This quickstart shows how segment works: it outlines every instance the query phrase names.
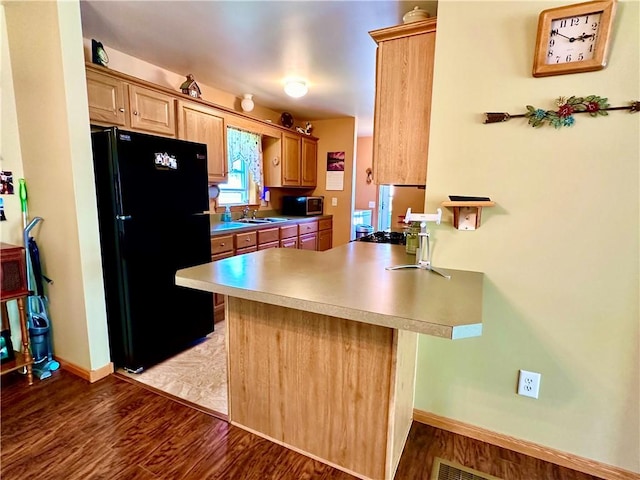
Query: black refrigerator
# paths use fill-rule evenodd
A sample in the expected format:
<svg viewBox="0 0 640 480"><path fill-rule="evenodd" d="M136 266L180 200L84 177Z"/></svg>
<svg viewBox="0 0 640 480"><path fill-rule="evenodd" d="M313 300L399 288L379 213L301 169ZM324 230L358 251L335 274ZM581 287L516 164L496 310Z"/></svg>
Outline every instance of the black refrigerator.
<svg viewBox="0 0 640 480"><path fill-rule="evenodd" d="M213 294L174 285L177 269L210 262L210 232L206 145L110 128L92 134L92 143L108 327L111 356L115 366L137 373L184 350L213 331Z"/></svg>

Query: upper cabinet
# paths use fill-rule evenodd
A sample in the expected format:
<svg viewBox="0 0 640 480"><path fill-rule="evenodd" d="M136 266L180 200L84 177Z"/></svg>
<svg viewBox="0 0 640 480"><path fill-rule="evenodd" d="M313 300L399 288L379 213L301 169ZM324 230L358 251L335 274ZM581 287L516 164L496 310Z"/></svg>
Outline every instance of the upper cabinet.
<svg viewBox="0 0 640 480"><path fill-rule="evenodd" d="M123 127L127 125L128 97L128 85L121 80L88 70L86 73L88 97L90 119L94 122Z"/></svg>
<svg viewBox="0 0 640 480"><path fill-rule="evenodd" d="M160 92L134 85L129 85L130 117L131 129L155 133L167 136L175 136L176 131L175 118L175 98Z"/></svg>
<svg viewBox="0 0 640 480"><path fill-rule="evenodd" d="M301 137L302 146L301 153L301 186L306 187L315 187L317 184L317 141L309 138Z"/></svg>
<svg viewBox="0 0 640 480"><path fill-rule="evenodd" d="M265 181L266 187L293 187L314 188L317 184L317 139L298 135L291 133L283 132L280 139L275 139L263 144L263 150Z"/></svg>
<svg viewBox="0 0 640 480"><path fill-rule="evenodd" d="M90 119L93 123L119 126L133 130L173 137L176 135L175 116L175 99L169 95L127 82L114 76L87 70L87 88Z"/></svg>
<svg viewBox="0 0 640 480"><path fill-rule="evenodd" d="M207 144L208 172L209 183L226 183L228 176L226 137L226 124L224 112L189 101L179 100L178 105L178 138Z"/></svg>
<svg viewBox="0 0 640 480"><path fill-rule="evenodd" d="M131 130L177 138L206 144L208 155L208 176L210 184L228 182L227 149L227 127L234 127L262 135L265 186L282 187L299 187L312 188L316 186L317 138L294 132L277 125L250 117L230 109L199 99L193 99L170 89L90 63L86 63L86 76L90 119L92 124L104 126L116 126Z"/></svg>
<svg viewBox="0 0 640 480"><path fill-rule="evenodd" d="M378 45L377 55L375 108L373 140L373 178L376 184L418 185L423 186L426 182L433 75L433 62L436 32L436 18L410 23L369 32Z"/></svg>

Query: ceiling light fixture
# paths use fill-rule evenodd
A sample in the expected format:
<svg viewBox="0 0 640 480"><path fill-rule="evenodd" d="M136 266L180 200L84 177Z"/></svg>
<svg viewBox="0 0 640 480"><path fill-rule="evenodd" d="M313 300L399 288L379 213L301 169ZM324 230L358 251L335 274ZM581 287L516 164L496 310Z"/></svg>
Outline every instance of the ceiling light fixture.
<svg viewBox="0 0 640 480"><path fill-rule="evenodd" d="M284 90L287 95L294 98L299 98L307 94L308 88L305 81L299 80L290 80L285 82Z"/></svg>

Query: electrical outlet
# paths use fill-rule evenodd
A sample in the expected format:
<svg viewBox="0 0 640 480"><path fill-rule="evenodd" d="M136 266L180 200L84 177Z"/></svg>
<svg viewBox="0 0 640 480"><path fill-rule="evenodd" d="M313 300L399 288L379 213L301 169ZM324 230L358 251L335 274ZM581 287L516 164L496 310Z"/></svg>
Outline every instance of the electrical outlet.
<svg viewBox="0 0 640 480"><path fill-rule="evenodd" d="M338 205L338 201L337 197L332 197L331 200L331 204L332 206L336 206Z"/></svg>
<svg viewBox="0 0 640 480"><path fill-rule="evenodd" d="M368 207L371 208L375 208L376 206L376 205L375 201L369 201L368 203Z"/></svg>
<svg viewBox="0 0 640 480"><path fill-rule="evenodd" d="M526 396L538 399L541 378L541 374L524 370L520 370L519 373L518 389L517 393L520 395Z"/></svg>

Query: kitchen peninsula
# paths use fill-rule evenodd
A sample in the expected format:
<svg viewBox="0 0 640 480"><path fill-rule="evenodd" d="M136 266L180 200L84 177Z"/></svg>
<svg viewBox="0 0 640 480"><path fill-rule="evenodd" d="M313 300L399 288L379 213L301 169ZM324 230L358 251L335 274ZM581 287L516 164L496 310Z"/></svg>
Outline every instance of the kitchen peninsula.
<svg viewBox="0 0 640 480"><path fill-rule="evenodd" d="M259 251L181 270L176 273L176 283L182 286L226 295L229 380L229 418L233 424L362 478L393 479L411 423L418 333L453 339L478 336L482 330L483 273L447 269L451 279L420 269L385 270L389 266L411 263L416 259L406 254L403 246L353 242L324 252L280 248Z"/></svg>

